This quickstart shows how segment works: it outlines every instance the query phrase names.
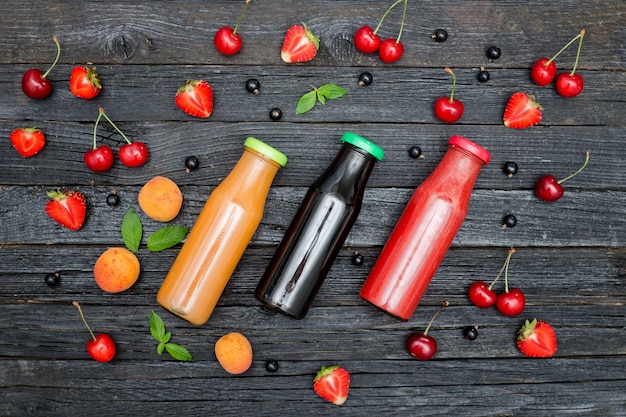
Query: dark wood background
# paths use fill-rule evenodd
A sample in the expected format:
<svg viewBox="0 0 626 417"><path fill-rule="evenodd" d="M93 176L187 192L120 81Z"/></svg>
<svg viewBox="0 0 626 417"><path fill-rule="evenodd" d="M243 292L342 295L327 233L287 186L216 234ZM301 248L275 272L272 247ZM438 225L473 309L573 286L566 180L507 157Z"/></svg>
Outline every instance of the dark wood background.
<svg viewBox="0 0 626 417"><path fill-rule="evenodd" d="M234 25L244 1L44 1L35 3L4 0L0 24L0 182L0 416L164 415L285 416L307 415L386 416L626 416L625 270L626 266L625 72L626 4L622 1L410 1L402 40L407 51L401 60L388 66L355 50L352 33L364 23L374 27L391 2L344 0L309 1L259 0L250 4L239 30L245 45L238 55L224 58L215 51L211 38L221 25ZM96 286L92 276L93 263L108 246L123 246L119 228L125 210L136 203L139 187L155 175L166 175L182 186L184 207L172 224L192 226L206 198L239 158L243 140L251 134L288 154L289 164L277 176L268 199L265 217L209 322L198 328L162 311L154 297L179 248L151 254L143 244L139 252L142 270L138 284L120 294L105 294ZM369 138L387 151L370 178L362 212L306 319L300 321L264 314L252 292L307 188L333 158L343 132L350 130ZM403 322L383 314L360 299L357 293L412 191L436 166L451 135L462 134L488 148L493 158L478 179L467 218L411 321ZM150 162L137 170L116 165L106 174L93 174L83 165L82 154L91 147L93 124L101 106L129 137L149 144ZM553 54L583 28L587 29L578 70L586 80L581 96L565 100L550 87L536 87L528 77L533 60ZM476 279L493 280L511 246L518 248L509 266L511 283L527 295L527 309L517 318L502 317L495 309L479 310L466 299L467 288ZM76 233L62 228L45 216L47 189L74 188L86 194L89 206L86 224ZM556 329L560 347L554 359L525 358L515 347L515 333L523 321L535 317L551 322ZM250 338L255 354L252 369L240 376L228 376L214 359L213 344L221 335L238 330ZM321 39L320 51L312 63L284 65L278 56L286 28L303 20ZM189 118L174 106L174 93L186 79L204 78L214 87L214 114L207 120ZM346 367L352 374L350 397L341 409L323 401L312 391L312 380L319 367L336 364ZM542 124L525 130L509 130L501 124L507 97L519 90L535 94L545 109ZM53 34L62 44L61 60L50 76L55 88L51 98L37 102L21 93L20 78L30 66L45 69L54 58ZM151 309L160 312L174 341L187 347L196 360L190 364L158 356L148 328ZM437 356L427 362L414 361L405 351L404 340L412 330L422 330L443 299L451 301L428 332L439 341ZM89 336L71 302L79 300L94 331L111 333L119 349L111 364L98 364L89 358L84 348ZM546 172L562 178L579 168L588 149L592 155L588 168L565 185L565 197L553 204L540 203L532 193L535 180ZM105 88L92 102L73 97L67 86L72 66L93 62ZM437 121L431 105L451 88L444 66L451 66L459 77L455 97L465 102L466 114L453 126ZM18 155L7 140L12 129L36 125L45 132L48 142L40 154L27 160ZM296 117L297 97L326 82L342 85L350 94ZM382 37L396 37L402 8L396 7L380 29ZM118 148L122 139L105 123L99 129L99 142ZM557 59L558 67L570 71L575 57L575 44ZM259 96L246 92L243 84L252 76L262 82ZM201 169L186 173L183 160L191 154L200 158ZM505 160L518 162L520 172L509 179L501 170ZM462 328L478 324L480 335L474 342L463 339ZM359 88L357 78L365 69L374 75L374 84ZM439 27L450 33L446 43L435 43L429 35ZM484 51L492 44L502 48L501 59L489 61ZM502 229L501 218L510 212L518 218L517 227ZM45 274L60 271L61 285L46 287ZM107 207L105 197L114 190L122 197L119 207ZM278 359L281 368L275 374L265 371L265 360ZM283 110L283 120L272 123L267 113L275 106ZM140 212L146 235L160 227ZM424 159L409 159L407 149L420 145ZM487 84L476 81L481 66L492 74ZM366 259L360 268L350 264L355 251Z"/></svg>

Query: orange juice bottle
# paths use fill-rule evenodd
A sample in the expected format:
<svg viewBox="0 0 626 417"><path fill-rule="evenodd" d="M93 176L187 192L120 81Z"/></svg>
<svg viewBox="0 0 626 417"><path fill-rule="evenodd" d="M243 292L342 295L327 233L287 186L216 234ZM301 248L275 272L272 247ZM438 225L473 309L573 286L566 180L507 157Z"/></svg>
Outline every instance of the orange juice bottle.
<svg viewBox="0 0 626 417"><path fill-rule="evenodd" d="M201 325L207 321L211 314L248 244L261 221L268 191L277 171L287 163L287 156L256 138L248 137L244 143L244 151L239 161L228 175L212 192L165 279L157 295L157 301L164 308L196 325Z"/></svg>

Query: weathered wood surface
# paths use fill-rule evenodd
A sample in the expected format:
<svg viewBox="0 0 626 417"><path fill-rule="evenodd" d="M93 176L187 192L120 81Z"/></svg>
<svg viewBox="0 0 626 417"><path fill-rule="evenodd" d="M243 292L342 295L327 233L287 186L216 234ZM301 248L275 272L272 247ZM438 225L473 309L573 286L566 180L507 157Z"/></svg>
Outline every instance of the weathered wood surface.
<svg viewBox="0 0 626 417"><path fill-rule="evenodd" d="M0 161L0 389L0 416L135 415L157 414L247 416L305 415L388 416L626 416L626 208L625 73L626 4L622 1L446 1L409 3L403 40L407 53L390 66L355 51L352 33L363 24L374 26L391 1L256 1L250 5L240 29L245 48L235 57L220 57L211 40L219 25L234 24L244 2L194 0L115 2L44 1L35 6L7 0L0 18ZM182 213L171 223L191 226L208 195L240 157L242 141L252 134L286 152L290 161L274 180L264 219L209 322L198 328L159 310L154 297L179 248L151 254L143 244L138 254L143 269L136 285L122 294L103 294L92 278L93 262L106 247L123 245L119 229L124 211L134 205L141 185L156 174L173 178L185 193ZM368 137L387 151L368 183L363 210L306 319L298 321L264 312L251 294L307 188L334 156L340 135L347 129ZM487 147L493 159L478 178L467 218L413 318L403 323L378 311L359 298L358 291L414 187L430 173L443 154L448 136L462 134ZM106 174L89 173L81 158L92 143L93 123L101 105L130 137L144 140L150 148L150 161L139 169L126 169L118 163ZM579 97L564 100L551 88L538 88L529 80L528 67L539 57L552 55L584 27L587 31L579 66L586 87ZM518 248L509 269L511 284L524 290L529 304L521 317L509 318L473 307L465 296L474 279L493 280L511 246ZM84 228L74 233L53 223L44 212L46 189L75 188L86 194L90 209ZM515 348L515 334L522 321L536 316L554 324L560 344L556 357L543 361L524 357ZM228 376L213 357L213 343L229 331L241 331L250 338L256 355L252 368L241 376ZM278 54L286 28L303 20L322 40L316 60L302 65L282 65ZM206 78L214 88L215 111L208 120L190 119L174 106L173 93L187 79ZM349 399L341 409L325 402L312 393L312 378L321 365L343 364L353 375ZM502 127L502 112L509 95L517 89L535 94L545 109L542 124L520 132ZM55 92L43 102L26 99L20 88L21 74L32 65L45 69L54 57L52 34L58 36L63 48L59 65L51 73ZM404 351L404 338L415 329L422 330L443 299L451 302L430 330L440 344L436 357L427 362L414 361ZM193 363L179 363L158 354L147 324L151 310L161 311L174 341L187 346L196 359ZM88 336L71 301L80 301L93 329L113 335L119 352L112 364L92 362L83 348ZM73 64L95 63L104 85L103 93L94 101L78 100L66 88ZM562 179L580 166L588 149L592 160L583 173L567 183L565 196L555 204L540 203L531 191L538 176L549 172ZM450 78L441 68L451 65L458 77L456 96L465 102L466 113L456 125L443 125L432 115L432 102L449 91ZM47 145L38 156L25 160L13 150L7 137L14 128L37 125L47 134ZM294 115L296 100L311 87L330 82L344 86L350 94L299 116ZM384 37L396 35L402 7L395 8L380 29ZM104 123L97 139L117 149L123 140ZM570 70L575 56L575 45L557 59L558 68ZM480 338L470 343L461 336L464 325L479 325ZM243 83L252 76L261 80L261 95L247 94ZM185 172L183 159L194 153L202 167L193 173ZM500 168L508 160L519 163L520 173L508 179ZM451 34L446 43L434 43L429 34L441 26ZM357 87L357 76L365 69L375 75L372 86ZM492 43L502 47L502 58L488 61L484 51ZM61 272L61 285L51 288L44 284L45 273ZM518 226L503 230L500 220L506 213L516 214ZM106 206L105 197L114 189L122 199L119 207ZM268 374L263 365L269 357L280 361L280 371ZM147 235L161 226L139 212ZM268 111L279 106L285 115L280 122L270 122ZM488 84L475 80L481 65L492 74ZM425 158L409 159L407 149L419 145ZM366 259L360 268L350 264L355 251Z"/></svg>

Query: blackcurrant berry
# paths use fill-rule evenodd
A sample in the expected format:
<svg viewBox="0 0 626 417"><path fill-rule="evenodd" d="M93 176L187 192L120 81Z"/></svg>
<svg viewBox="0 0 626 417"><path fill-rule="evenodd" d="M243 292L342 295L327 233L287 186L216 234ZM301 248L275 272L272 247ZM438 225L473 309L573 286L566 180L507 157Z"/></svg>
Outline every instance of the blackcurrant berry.
<svg viewBox="0 0 626 417"><path fill-rule="evenodd" d="M358 84L361 86L365 86L370 85L373 81L373 77L371 73L367 72L364 72L360 74Z"/></svg>
<svg viewBox="0 0 626 417"><path fill-rule="evenodd" d="M278 108L272 108L269 113L269 116L271 120L276 121L280 120L282 117L282 111Z"/></svg>
<svg viewBox="0 0 626 417"><path fill-rule="evenodd" d="M260 90L260 84L258 80L253 78L246 80L246 90L251 93L255 94L259 94Z"/></svg>
<svg viewBox="0 0 626 417"><path fill-rule="evenodd" d="M268 360L267 360L265 364L265 367L268 372L274 372L278 371L279 365L277 361L275 360L270 360L272 359Z"/></svg>
<svg viewBox="0 0 626 417"><path fill-rule="evenodd" d="M471 341L475 340L478 336L478 331L477 326L468 326L463 329L463 334L465 338L466 339Z"/></svg>
<svg viewBox="0 0 626 417"><path fill-rule="evenodd" d="M490 76L489 72L483 69L478 73L477 79L478 77L478 81L483 82L485 82L489 81L490 77Z"/></svg>
<svg viewBox="0 0 626 417"><path fill-rule="evenodd" d="M199 161L197 157L193 156L190 156L185 159L185 166L187 170L187 171L191 171L195 170L199 168Z"/></svg>
<svg viewBox="0 0 626 417"><path fill-rule="evenodd" d="M422 155L422 151L420 147L418 146L413 146L408 149L408 156L414 159L420 158Z"/></svg>
<svg viewBox="0 0 626 417"><path fill-rule="evenodd" d="M487 57L490 59L498 59L501 55L501 51L499 47L495 46L490 46L487 50Z"/></svg>
<svg viewBox="0 0 626 417"><path fill-rule="evenodd" d="M448 34L446 30L444 29L438 29L430 36L437 42L443 42L447 40Z"/></svg>
<svg viewBox="0 0 626 417"><path fill-rule="evenodd" d="M516 217L512 214L508 214L504 216L502 220L502 224L503 228L511 228L516 226L517 222L517 221Z"/></svg>
<svg viewBox="0 0 626 417"><path fill-rule="evenodd" d="M45 282L48 286L52 287L58 285L60 281L60 275L59 271L54 273L49 273L45 275Z"/></svg>
<svg viewBox="0 0 626 417"><path fill-rule="evenodd" d="M120 202L120 197L115 193L111 193L107 196L106 201L107 205L108 205L112 207L117 206Z"/></svg>
<svg viewBox="0 0 626 417"><path fill-rule="evenodd" d="M503 166L503 171L508 177L512 177L514 175L518 172L518 166L515 162L509 161L507 161Z"/></svg>
<svg viewBox="0 0 626 417"><path fill-rule="evenodd" d="M359 253L355 253L353 256L351 261L353 265L358 266L359 266L363 265L364 261L364 257L360 254Z"/></svg>

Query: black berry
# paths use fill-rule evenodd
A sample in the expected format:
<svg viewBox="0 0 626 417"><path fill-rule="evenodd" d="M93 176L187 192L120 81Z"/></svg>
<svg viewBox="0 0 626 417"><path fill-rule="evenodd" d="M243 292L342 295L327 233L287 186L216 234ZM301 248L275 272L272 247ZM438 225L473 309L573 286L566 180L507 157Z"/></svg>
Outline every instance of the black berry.
<svg viewBox="0 0 626 417"><path fill-rule="evenodd" d="M191 171L195 170L199 168L199 161L197 157L193 156L190 156L185 159L185 166L187 170L187 171Z"/></svg>
<svg viewBox="0 0 626 417"><path fill-rule="evenodd" d="M280 120L282 117L282 111L278 108L272 108L269 113L269 116L271 120L276 121Z"/></svg>
<svg viewBox="0 0 626 417"><path fill-rule="evenodd" d="M275 360L267 360L265 364L265 367L268 372L274 372L278 371L279 365L277 361Z"/></svg>
<svg viewBox="0 0 626 417"><path fill-rule="evenodd" d="M413 158L414 159L420 158L422 155L422 151L420 147L418 146L413 146L409 148L408 153L409 157Z"/></svg>
<svg viewBox="0 0 626 417"><path fill-rule="evenodd" d="M514 175L518 172L518 166L515 162L509 161L507 161L503 166L503 171L508 177L512 177Z"/></svg>
<svg viewBox="0 0 626 417"><path fill-rule="evenodd" d="M359 266L363 265L364 261L364 257L360 254L359 253L355 253L353 256L351 261L353 265L358 266Z"/></svg>
<svg viewBox="0 0 626 417"><path fill-rule="evenodd" d="M259 94L260 90L260 84L258 80L253 78L246 80L246 90L251 93L255 94Z"/></svg>
<svg viewBox="0 0 626 417"><path fill-rule="evenodd" d="M490 76L489 72L483 69L478 73L477 79L478 77L478 81L483 82L485 82L489 81L490 77Z"/></svg>
<svg viewBox="0 0 626 417"><path fill-rule="evenodd" d="M45 275L45 282L48 286L52 287L58 285L60 281L60 275L59 271L54 273L49 273Z"/></svg>
<svg viewBox="0 0 626 417"><path fill-rule="evenodd" d="M475 340L478 336L478 331L477 326L468 326L463 329L463 334L465 338L466 339L471 341Z"/></svg>
<svg viewBox="0 0 626 417"><path fill-rule="evenodd" d="M498 59L501 55L501 51L499 47L495 46L490 46L487 50L487 57L490 59Z"/></svg>
<svg viewBox="0 0 626 417"><path fill-rule="evenodd" d="M373 77L371 73L367 72L360 73L358 85L359 84L361 86L366 86L372 84L373 80Z"/></svg>
<svg viewBox="0 0 626 417"><path fill-rule="evenodd" d="M107 205L108 205L112 207L117 206L120 202L120 197L115 193L111 193L107 196L106 201Z"/></svg>
<svg viewBox="0 0 626 417"><path fill-rule="evenodd" d="M431 36L435 41L439 42L443 42L447 40L448 34L446 30L444 29L437 29Z"/></svg>
<svg viewBox="0 0 626 417"><path fill-rule="evenodd" d="M517 221L516 217L512 214L508 214L503 217L502 222L502 226L505 228L511 228L516 226L517 222Z"/></svg>

